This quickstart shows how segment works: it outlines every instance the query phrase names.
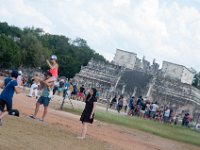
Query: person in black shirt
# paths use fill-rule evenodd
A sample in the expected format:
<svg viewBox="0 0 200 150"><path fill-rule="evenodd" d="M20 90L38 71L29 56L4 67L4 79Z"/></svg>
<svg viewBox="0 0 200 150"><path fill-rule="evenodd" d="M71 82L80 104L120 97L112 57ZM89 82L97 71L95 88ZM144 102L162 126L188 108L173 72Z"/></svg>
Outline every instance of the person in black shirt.
<svg viewBox="0 0 200 150"><path fill-rule="evenodd" d="M86 98L85 102L86 104L84 109L80 118L80 122L81 121L83 125L82 127L81 136L77 138L80 139L84 139L86 135L87 131L87 127L88 123L91 123L92 125L94 118L94 112L96 107L97 97L96 99L96 94L97 90L95 88L91 88L93 89L90 89L89 93Z"/></svg>
<svg viewBox="0 0 200 150"><path fill-rule="evenodd" d="M112 100L110 104L110 107L111 109L114 104L114 109L116 109L117 97L116 95Z"/></svg>

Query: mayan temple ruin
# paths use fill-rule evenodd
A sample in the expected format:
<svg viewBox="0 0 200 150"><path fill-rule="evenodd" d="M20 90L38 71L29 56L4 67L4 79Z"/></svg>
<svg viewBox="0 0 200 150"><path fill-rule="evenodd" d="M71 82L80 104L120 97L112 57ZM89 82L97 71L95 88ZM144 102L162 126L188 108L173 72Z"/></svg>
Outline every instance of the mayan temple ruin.
<svg viewBox="0 0 200 150"><path fill-rule="evenodd" d="M93 59L89 62L87 66L82 67L81 70L74 78L75 81L80 84L84 84L88 87L97 87L101 93L100 96L102 102L106 102L106 101L111 99L114 95L118 95L122 94L128 97L133 95L136 96L142 96L152 101L157 101L162 107L169 106L179 114L182 114L186 112L190 112L195 117L199 116L200 112L200 90L192 86L193 76L194 78L194 72L193 72L184 66L165 61L164 61L160 70L159 64L155 60L151 63L144 58L139 59L135 53L129 52L123 50L117 49L113 61L109 63L104 62L100 62Z"/></svg>

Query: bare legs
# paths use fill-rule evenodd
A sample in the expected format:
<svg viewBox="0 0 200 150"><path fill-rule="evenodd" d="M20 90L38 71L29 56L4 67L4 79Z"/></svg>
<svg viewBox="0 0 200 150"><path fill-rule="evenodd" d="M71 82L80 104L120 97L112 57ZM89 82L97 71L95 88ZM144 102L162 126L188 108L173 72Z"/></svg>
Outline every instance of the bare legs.
<svg viewBox="0 0 200 150"><path fill-rule="evenodd" d="M36 117L39 110L40 105L41 104L37 102L36 105L34 116Z"/></svg>
<svg viewBox="0 0 200 150"><path fill-rule="evenodd" d="M77 138L80 139L85 139L87 131L87 125L89 125L85 122L83 122L83 124L81 132L81 136Z"/></svg>
<svg viewBox="0 0 200 150"><path fill-rule="evenodd" d="M39 109L39 108L41 104L37 102L36 105L35 112L34 113L34 117L36 117L38 113ZM43 117L42 115L42 119L43 121L47 113L48 109L47 105L45 108L44 106Z"/></svg>
<svg viewBox="0 0 200 150"><path fill-rule="evenodd" d="M0 110L0 119L1 119L7 115L8 113L8 111L1 112Z"/></svg>
<svg viewBox="0 0 200 150"><path fill-rule="evenodd" d="M4 117L9 113L7 111L3 112L0 111L0 126L2 126L2 121L3 117Z"/></svg>
<svg viewBox="0 0 200 150"><path fill-rule="evenodd" d="M47 113L48 107L44 107L43 116L42 115L42 119L43 121Z"/></svg>

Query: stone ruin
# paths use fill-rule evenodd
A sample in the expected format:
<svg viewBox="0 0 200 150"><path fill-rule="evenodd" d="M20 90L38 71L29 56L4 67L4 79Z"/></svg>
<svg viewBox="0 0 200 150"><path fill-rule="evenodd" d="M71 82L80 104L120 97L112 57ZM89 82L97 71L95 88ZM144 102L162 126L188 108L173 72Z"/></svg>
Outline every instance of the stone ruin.
<svg viewBox="0 0 200 150"><path fill-rule="evenodd" d="M115 65L112 63L108 63L97 61L93 59L89 62L87 66L82 67L80 72L75 75L74 79L79 85L84 83L86 87L95 87L99 89L101 102L104 103L110 100L114 95L118 95L123 94L128 98L133 95L137 97L140 96L146 97L148 99L153 102L157 101L160 105L162 107L170 106L176 113L182 115L187 112L193 115L194 119L195 118L199 117L200 113L200 90L199 90L191 85L182 83L179 81L164 76L159 68L159 66L154 59L152 65L147 61L143 58L143 60L137 59L136 64L134 70L131 70L121 66Z"/></svg>

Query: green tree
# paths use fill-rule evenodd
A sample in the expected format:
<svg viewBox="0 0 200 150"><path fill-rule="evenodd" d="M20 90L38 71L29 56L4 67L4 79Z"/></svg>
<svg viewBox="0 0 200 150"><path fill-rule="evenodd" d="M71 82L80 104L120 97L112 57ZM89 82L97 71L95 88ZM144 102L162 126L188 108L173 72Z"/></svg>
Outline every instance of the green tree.
<svg viewBox="0 0 200 150"><path fill-rule="evenodd" d="M41 43L36 36L32 33L28 33L24 35L23 35L21 39L20 45L22 50L23 56L22 58L23 62L23 66L30 67L43 67L45 63L45 60L50 57L48 56L50 55L47 49L43 47Z"/></svg>
<svg viewBox="0 0 200 150"><path fill-rule="evenodd" d="M19 46L11 39L5 36L0 36L0 67L3 68L14 68L19 67L22 61L21 58L22 54Z"/></svg>
<svg viewBox="0 0 200 150"><path fill-rule="evenodd" d="M87 41L81 38L77 38L73 41L69 38L62 35L57 35L45 34L42 28L27 27L23 29L14 26L10 26L5 22L0 22L0 63L0 67L5 67L5 68L22 66L27 67L40 67L45 70L49 68L48 67L45 61L47 59L53 54L57 55L58 59L59 69L59 75L68 77L70 78L80 71L81 66L85 66L91 58L102 61L106 61L104 57L96 52L88 46ZM19 38L19 42L14 42L15 37Z"/></svg>

